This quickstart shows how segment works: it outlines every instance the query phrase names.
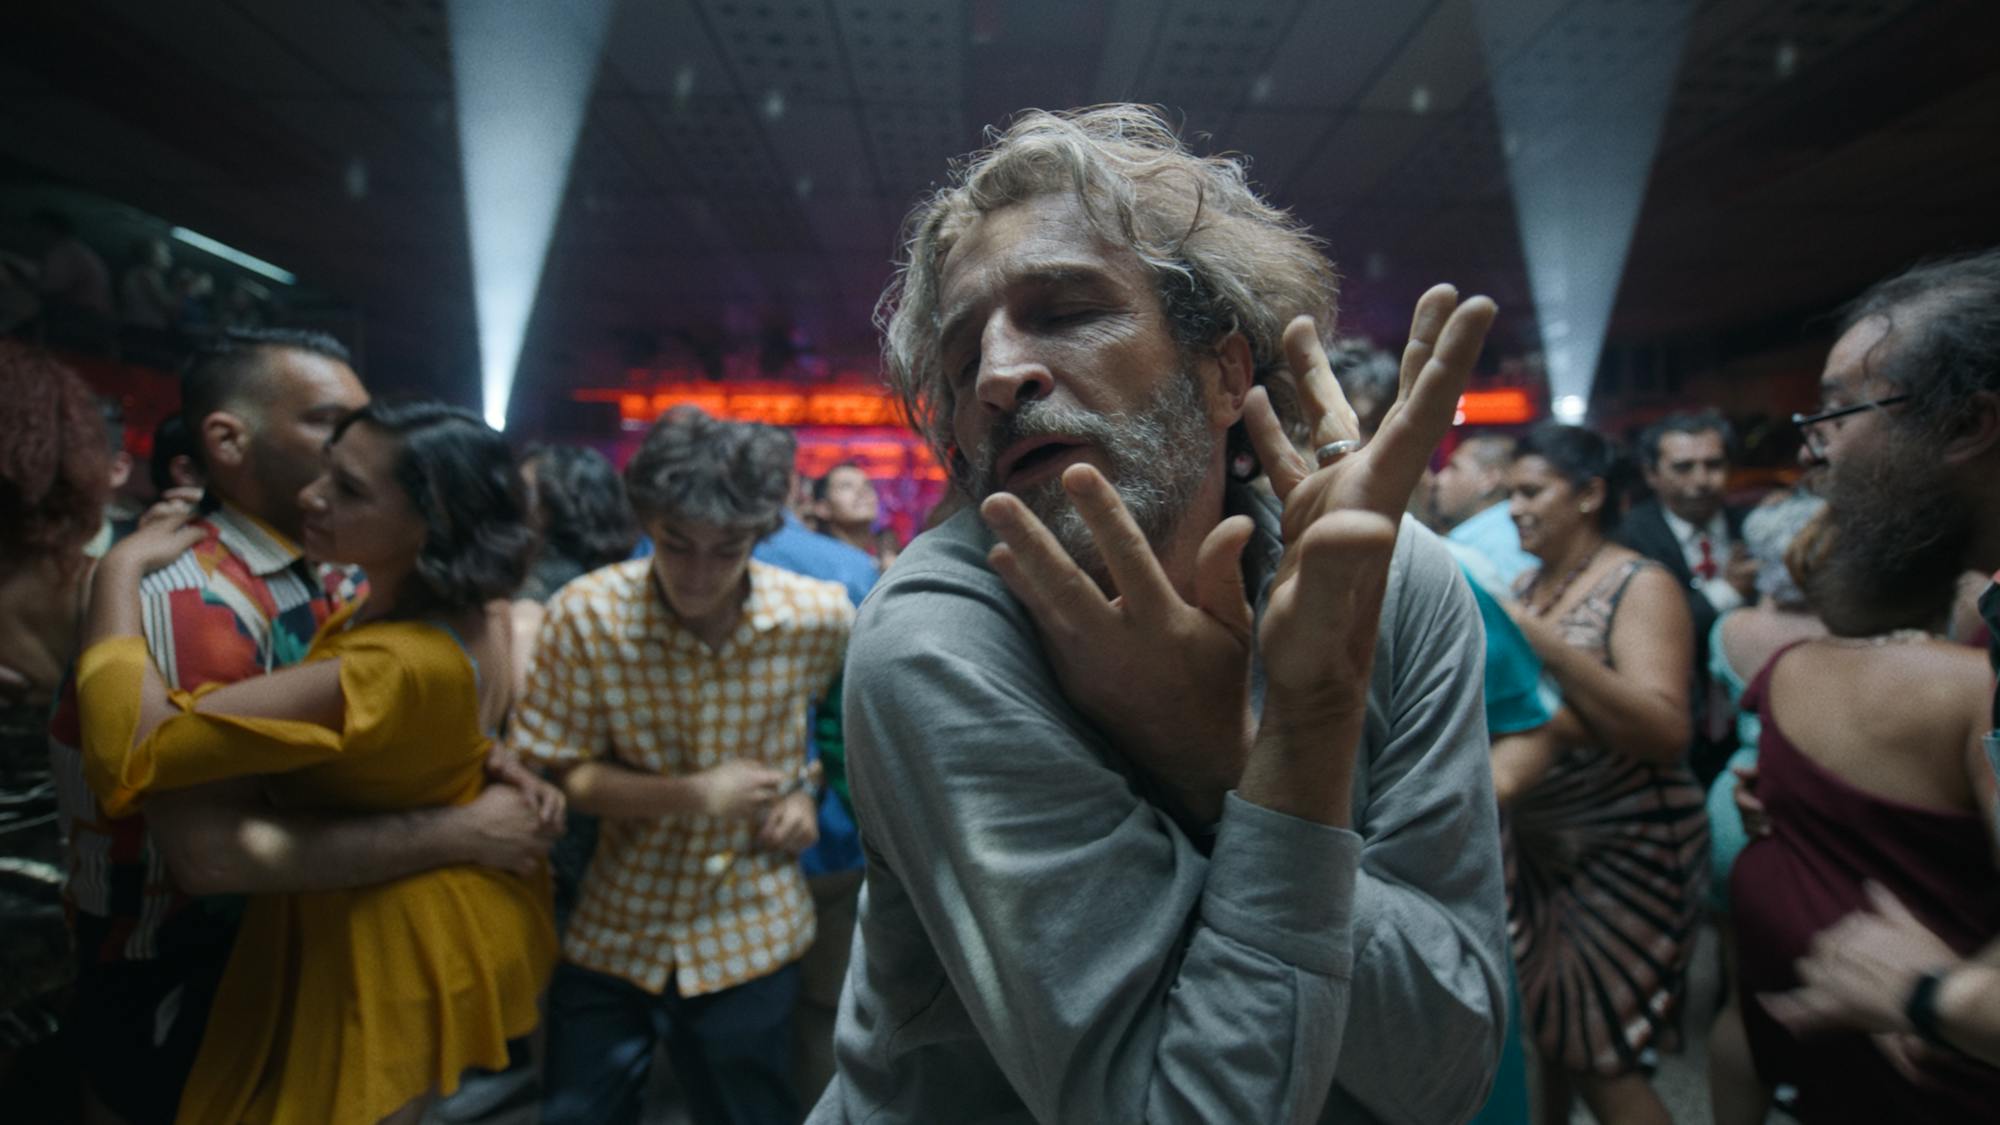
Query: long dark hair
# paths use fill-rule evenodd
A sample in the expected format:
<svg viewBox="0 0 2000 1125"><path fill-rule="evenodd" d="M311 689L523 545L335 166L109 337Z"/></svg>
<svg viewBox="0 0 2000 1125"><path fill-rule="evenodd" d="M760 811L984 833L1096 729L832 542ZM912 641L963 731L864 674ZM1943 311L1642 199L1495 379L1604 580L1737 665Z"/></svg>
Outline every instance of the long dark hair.
<svg viewBox="0 0 2000 1125"><path fill-rule="evenodd" d="M528 521L525 487L506 440L472 411L431 401L377 402L347 415L333 432L335 442L353 425L363 422L401 441L393 474L426 526L424 541L412 572L417 581L401 595L398 613L453 613L510 595L520 586L535 553L538 538Z"/></svg>

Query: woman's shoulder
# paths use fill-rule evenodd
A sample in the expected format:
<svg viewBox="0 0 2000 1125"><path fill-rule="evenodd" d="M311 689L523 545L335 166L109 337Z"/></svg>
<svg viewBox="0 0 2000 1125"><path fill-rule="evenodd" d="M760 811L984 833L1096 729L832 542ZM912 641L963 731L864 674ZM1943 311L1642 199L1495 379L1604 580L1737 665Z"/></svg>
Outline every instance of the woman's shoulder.
<svg viewBox="0 0 2000 1125"><path fill-rule="evenodd" d="M1825 683L1847 683L1854 690L1834 693L1865 707L1873 700L1888 698L1898 701L1897 711L1931 722L1956 722L1962 719L1983 727L1992 691L1992 678L1984 652L1931 635L1921 638L1892 634L1880 639L1821 638L1803 644L1793 651L1798 663L1791 674Z"/></svg>
<svg viewBox="0 0 2000 1125"><path fill-rule="evenodd" d="M454 669L465 662L465 645L449 623L420 619L370 621L330 630L323 635L315 653L316 658L340 658L344 665L364 664L423 673Z"/></svg>

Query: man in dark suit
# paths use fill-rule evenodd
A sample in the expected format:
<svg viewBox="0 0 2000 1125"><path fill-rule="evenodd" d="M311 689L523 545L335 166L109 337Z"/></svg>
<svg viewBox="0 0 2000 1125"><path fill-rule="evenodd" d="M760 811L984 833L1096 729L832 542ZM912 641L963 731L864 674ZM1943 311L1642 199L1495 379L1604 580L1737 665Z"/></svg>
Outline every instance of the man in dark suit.
<svg viewBox="0 0 2000 1125"><path fill-rule="evenodd" d="M1715 411L1673 414L1645 430L1640 440L1642 469L1653 498L1630 509L1618 529L1619 541L1665 566L1683 586L1696 632L1691 697L1695 732L1689 762L1704 786L1717 773L1733 748L1733 714L1727 700L1714 698L1708 670L1710 633L1718 617L1754 599L1756 566L1743 546L1742 525L1748 509L1731 507L1723 502L1733 434L1728 421Z"/></svg>

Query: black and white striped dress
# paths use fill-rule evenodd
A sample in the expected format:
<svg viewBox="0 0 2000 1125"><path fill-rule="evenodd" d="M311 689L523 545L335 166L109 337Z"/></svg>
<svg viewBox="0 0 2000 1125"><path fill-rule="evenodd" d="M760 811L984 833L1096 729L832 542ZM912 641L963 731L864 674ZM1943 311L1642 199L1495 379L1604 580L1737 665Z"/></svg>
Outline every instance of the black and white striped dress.
<svg viewBox="0 0 2000 1125"><path fill-rule="evenodd" d="M1541 1057L1573 1071L1613 1076L1640 1068L1644 1051L1673 1048L1678 1035L1677 1014L1706 884L1708 835L1703 793L1684 764L1654 767L1608 747L1570 747L1510 812L1506 860L1510 931L1522 989L1523 1017ZM1611 667L1610 634L1617 607L1634 575L1653 562L1637 558L1608 572L1557 624L1567 641Z"/></svg>

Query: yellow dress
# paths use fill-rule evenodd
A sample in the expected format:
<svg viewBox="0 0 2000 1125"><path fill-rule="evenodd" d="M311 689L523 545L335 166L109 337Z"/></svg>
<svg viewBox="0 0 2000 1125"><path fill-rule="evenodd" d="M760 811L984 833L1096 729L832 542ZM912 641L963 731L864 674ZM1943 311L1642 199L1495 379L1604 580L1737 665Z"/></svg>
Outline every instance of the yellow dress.
<svg viewBox="0 0 2000 1125"><path fill-rule="evenodd" d="M429 1091L450 1093L467 1067L502 1068L508 1039L527 1034L538 1021L537 1001L558 956L547 874L532 878L461 865L360 889L251 896L177 1118L192 1123L371 1123ZM350 608L327 620L305 660L340 659L346 728L339 733L310 722L193 713L194 694L173 693L182 711L132 749L146 648L141 638L116 638L90 648L79 667L90 781L112 816L131 812L144 792L251 774L269 774L267 788L282 806L346 812L374 812L462 804L479 794L489 740L479 729L476 671L455 638L435 626L414 622L375 623L346 630Z"/></svg>

